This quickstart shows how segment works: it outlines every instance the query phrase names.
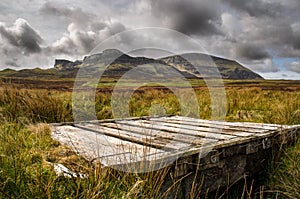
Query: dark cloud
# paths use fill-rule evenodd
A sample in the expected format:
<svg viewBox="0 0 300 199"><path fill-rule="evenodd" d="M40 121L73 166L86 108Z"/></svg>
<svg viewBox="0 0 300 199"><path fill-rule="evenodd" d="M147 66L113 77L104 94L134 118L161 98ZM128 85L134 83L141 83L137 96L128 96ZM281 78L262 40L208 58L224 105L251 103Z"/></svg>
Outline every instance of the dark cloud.
<svg viewBox="0 0 300 199"><path fill-rule="evenodd" d="M107 25L105 22L101 21L95 21L93 22L92 22L90 26L91 30L91 31L95 32L99 30L104 29Z"/></svg>
<svg viewBox="0 0 300 199"><path fill-rule="evenodd" d="M30 1L7 1L5 5L0 3L0 21L4 21L6 24L0 22L0 66L23 67L37 65L42 67L46 62L52 63L55 58L77 59L88 53L98 44L113 35L131 28L158 27L175 29L190 36L198 41L205 50L212 54L236 59L255 71L262 72L275 72L279 69L273 63L271 59L281 57L296 59L300 58L300 25L299 21L300 15L300 0L253 0L249 1L235 0L135 0L131 1L125 0L113 1L109 0L97 1L92 0L80 1L63 0L41 1L34 0ZM121 44L133 43L139 45L140 37L136 36L119 39ZM155 42L167 43L167 36L160 36L156 38L148 38L146 33L145 38ZM283 72L298 71L298 65L290 63ZM24 18L29 21L21 20L16 18ZM183 50L180 43L178 49ZM16 61L11 57L17 57ZM42 41L41 32L44 40Z"/></svg>
<svg viewBox="0 0 300 199"><path fill-rule="evenodd" d="M53 17L64 17L68 18L71 22L84 25L86 22L91 20L91 18L95 17L95 16L89 13L84 12L81 8L71 7L59 7L59 5L55 5L49 2L46 2L39 10L42 15L47 15Z"/></svg>
<svg viewBox="0 0 300 199"><path fill-rule="evenodd" d="M290 71L298 73L300 73L300 62L298 61L293 61L295 62L287 63L285 64L285 68Z"/></svg>
<svg viewBox="0 0 300 199"><path fill-rule="evenodd" d="M219 6L215 3L207 1L183 0L151 0L154 15L159 15L166 20L170 22L170 26L176 30L188 34L197 34L206 36L208 35L221 34L221 31L216 24L220 19Z"/></svg>
<svg viewBox="0 0 300 199"><path fill-rule="evenodd" d="M104 20L94 15L95 14L88 13L82 9L77 7L66 7L66 5L63 5L47 2L40 9L40 13L44 15L49 15L52 17L63 17L67 18L70 22L67 29L67 32L64 33L62 37L56 40L52 45L47 48L46 52L54 54L79 55L84 55L88 53L98 44L102 41L110 36L120 32L126 30L125 26L119 22L115 20L108 18Z"/></svg>
<svg viewBox="0 0 300 199"><path fill-rule="evenodd" d="M1 37L5 39L10 45L20 48L24 51L25 54L36 53L40 52L41 50L40 44L41 44L43 40L37 31L30 26L27 22L26 20L18 18L12 26L8 26L4 24L0 24L0 33Z"/></svg>
<svg viewBox="0 0 300 199"><path fill-rule="evenodd" d="M242 48L242 52L244 48L248 47L242 45L247 44L256 44L250 49L254 49L248 53L252 55L252 51L256 51L255 49L258 49L258 52L254 54L261 54L263 59L267 53L265 51L272 53L270 56L288 57L300 57L300 27L300 23L296 23L287 18L274 17L274 18L266 17L268 18L256 18L248 16L244 16L239 20L234 22L237 26L231 25L236 28L233 30L240 30L235 32L233 46L239 46L241 47L234 50L237 52ZM248 54L246 53L239 53L239 55ZM252 56L247 56L251 59ZM237 53L233 54L237 56ZM236 57L239 58L239 56Z"/></svg>
<svg viewBox="0 0 300 199"><path fill-rule="evenodd" d="M270 58L270 57L269 53L265 50L263 46L253 44L249 44L249 43L247 44L241 44L236 47L235 52L238 57L247 58L245 59L254 60L260 60L268 58Z"/></svg>
<svg viewBox="0 0 300 199"><path fill-rule="evenodd" d="M284 16L277 15L272 17L253 17L244 13L245 14L239 14L235 13L235 10L227 10L227 12L222 15L222 30L226 31L226 36L231 42L231 51L235 52L228 55L230 56L234 55L235 58L240 59L246 58L251 59L262 59L273 56L286 57L290 57L299 56L299 52L296 51L300 45L300 29L293 19L288 16L290 15ZM224 43L223 41L213 41L213 43L220 42L222 46ZM276 5L276 0L273 1ZM279 13L282 15L285 13Z"/></svg>
<svg viewBox="0 0 300 199"><path fill-rule="evenodd" d="M21 66L16 62L18 61L15 57L14 59L5 61L5 65L11 67L18 68Z"/></svg>
<svg viewBox="0 0 300 199"><path fill-rule="evenodd" d="M300 50L300 23L296 23L292 25L293 34L293 38L292 43L294 48Z"/></svg>
<svg viewBox="0 0 300 199"><path fill-rule="evenodd" d="M281 0L275 0L282 5L282 11L285 16L289 16L289 17L294 19L297 22L300 17L300 11L299 13L300 5L300 1L298 0L287 0L283 1Z"/></svg>
<svg viewBox="0 0 300 199"><path fill-rule="evenodd" d="M273 2L268 2L260 0L240 1L242 0L221 0L225 3L228 4L233 8L247 13L251 16L259 17L262 16L275 16L279 14L281 10L281 6L279 3Z"/></svg>
<svg viewBox="0 0 300 199"><path fill-rule="evenodd" d="M10 45L7 44L7 42L1 43L0 41L0 57L1 55L0 63L0 67L7 68L7 67L17 69L31 68L38 67L44 68L42 67L48 67L53 65L52 61L56 58L55 57L45 53L45 49L42 47L40 52L38 53L27 53L25 57L24 53L24 49L23 48Z"/></svg>
<svg viewBox="0 0 300 199"><path fill-rule="evenodd" d="M272 59L268 58L260 60L255 60L247 61L243 62L244 65L249 67L251 69L257 72L261 73L265 73L278 72L279 70L279 68L273 63Z"/></svg>
<svg viewBox="0 0 300 199"><path fill-rule="evenodd" d="M283 46L281 45L291 44L293 41L293 31L291 27L291 22L286 19L282 18L267 18L255 19L251 17L250 16L250 20L245 21L245 30L247 27L248 31L241 35L249 41L259 42L262 43L270 45L269 44Z"/></svg>

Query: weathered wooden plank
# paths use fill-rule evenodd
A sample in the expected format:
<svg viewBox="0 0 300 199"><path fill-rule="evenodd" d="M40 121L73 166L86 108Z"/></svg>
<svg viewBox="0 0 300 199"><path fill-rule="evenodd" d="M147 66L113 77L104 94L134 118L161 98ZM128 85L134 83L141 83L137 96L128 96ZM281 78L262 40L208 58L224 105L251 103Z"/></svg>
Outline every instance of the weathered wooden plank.
<svg viewBox="0 0 300 199"><path fill-rule="evenodd" d="M72 148L76 152L85 157L89 160L97 159L101 159L101 164L108 166L114 165L127 164L147 159L147 160L152 161L155 154L164 154L167 152L163 150L141 145L126 141L113 137L108 136L70 126L62 126L58 127L53 127L52 134L53 139L58 140L60 143L65 144Z"/></svg>
<svg viewBox="0 0 300 199"><path fill-rule="evenodd" d="M160 130L169 131L170 133L181 134L186 134L186 135L198 137L198 136L203 137L220 140L225 139L229 139L237 137L232 135L228 135L217 133L213 133L195 130L196 129L188 129L180 128L180 125L176 126L178 127L173 127L162 125L158 123L153 122L145 120L136 120L134 121L118 121L118 123L123 124L131 125L136 126L142 126L145 128L150 128Z"/></svg>
<svg viewBox="0 0 300 199"><path fill-rule="evenodd" d="M147 127L143 124L138 126L134 125L130 125L127 121L123 123L103 123L100 125L104 126L117 129L129 131L133 133L139 134L145 136L151 140L160 139L166 139L172 141L168 143L168 145L173 144L177 145L177 144L181 142L184 147L194 145L198 145L202 143L214 142L219 140L203 137L197 136L197 137L189 135L171 132L149 128L150 126Z"/></svg>
<svg viewBox="0 0 300 199"><path fill-rule="evenodd" d="M168 150L171 150L178 149L178 146L166 146L169 141L167 140L169 139L162 140L164 139L158 140L159 139L156 140L141 136L141 135L133 133L129 131L122 130L110 128L104 126L100 126L95 124L85 123L81 124L76 124L76 127L82 129L90 131L95 133L102 134L113 137L139 144L149 146L156 148L164 148Z"/></svg>
<svg viewBox="0 0 300 199"><path fill-rule="evenodd" d="M165 132L158 132L160 131L154 132L154 130L152 129L147 129L151 131L150 132L145 128L132 127L124 125L112 123L101 123L100 125L94 124L88 124L90 130L95 131L93 130L98 130L102 132L104 131L102 130L113 132L118 136L124 137L125 134L131 137L137 138L141 138L139 145L140 144L155 144L160 147L169 150L176 150L187 147L191 145L196 143L198 144L205 143L209 141L215 141L213 140L204 138L196 140L198 142L191 142L194 140L188 140L184 137L179 135L172 134Z"/></svg>
<svg viewBox="0 0 300 199"><path fill-rule="evenodd" d="M171 121L167 121L165 122L160 120L142 120L142 122L149 123L150 125L154 121L156 125L157 124L166 126L175 127L181 128L189 130L195 130L208 133L209 135L210 133L217 134L221 134L219 135L226 138L223 139L227 139L230 138L226 136L232 136L243 137L252 136L253 134L254 133L245 132L240 130L234 129L223 129L220 127L214 127L212 124L211 126L209 125L204 126L198 125L193 122L190 122L193 124L189 124L189 122Z"/></svg>
<svg viewBox="0 0 300 199"><path fill-rule="evenodd" d="M189 121L177 119L176 121L174 118L174 120L163 118L151 118L148 120L153 121L159 121L165 123L167 126L169 123L176 124L187 125L191 127L195 126L197 127L201 127L211 129L208 131L215 131L220 132L221 130L221 133L225 134L241 136L249 136L254 133L259 133L263 131L268 131L268 129L254 128L250 128L247 126L239 127L241 126L236 126L230 125L232 126L227 125L212 123L204 123L200 121ZM235 133L237 134L232 134Z"/></svg>
<svg viewBox="0 0 300 199"><path fill-rule="evenodd" d="M239 122L230 122L220 121L208 120L204 120L196 118L192 118L179 116L176 116L172 117L168 117L152 118L148 118L151 120L162 119L165 121L171 120L180 121L185 121L190 122L192 121L202 125L208 124L219 125L220 125L225 128L228 128L233 127L231 128L239 127L247 129L251 131L250 129L254 129L256 130L260 129L265 130L276 130L279 128L289 128L289 126L285 125L267 124L263 123L259 123Z"/></svg>
<svg viewBox="0 0 300 199"><path fill-rule="evenodd" d="M221 124L227 126L236 126L248 128L253 129L260 129L275 130L278 128L282 128L284 129L292 127L289 125L272 124L264 123L246 122L231 122L221 121L207 120L199 119L202 122ZM183 118L187 120L188 120L188 117L177 116L175 117ZM195 118L194 118L190 118L193 120L199 120ZM171 118L173 118L172 116Z"/></svg>
<svg viewBox="0 0 300 199"><path fill-rule="evenodd" d="M134 169L146 169L140 167L161 167L166 166L170 164L174 161L186 151L194 147L190 146L183 147L175 150L169 150L167 151L137 144L132 142L126 141L113 137L87 130L86 130L72 126L61 126L57 127L52 127L52 135L53 139L57 140L61 143L71 147L74 151L91 161L96 160L100 161L101 165L105 166L116 167L121 167L118 169L127 169L127 171Z"/></svg>

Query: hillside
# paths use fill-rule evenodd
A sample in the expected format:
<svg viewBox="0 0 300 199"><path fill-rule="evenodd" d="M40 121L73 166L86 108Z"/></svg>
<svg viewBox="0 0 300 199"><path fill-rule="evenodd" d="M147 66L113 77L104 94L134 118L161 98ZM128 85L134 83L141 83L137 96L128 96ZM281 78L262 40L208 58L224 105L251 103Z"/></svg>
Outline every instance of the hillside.
<svg viewBox="0 0 300 199"><path fill-rule="evenodd" d="M171 56L158 59L154 59L145 57L133 57L123 53L121 51L113 49L109 49L100 53L88 56L85 56L83 60L78 60L74 62L68 60L60 59L55 60L54 68L48 69L41 69L37 68L33 69L25 69L17 71L9 69L6 69L0 72L0 77L10 77L35 78L39 77L56 78L75 78L77 73L80 68L86 73L90 75L92 74L96 74L95 71L103 70L103 76L117 78L122 77L126 72L131 71L138 66L144 65L138 68L134 71L138 78L150 75L150 77L156 76L161 77L167 77L178 76L178 74L186 78L211 78L218 77L218 70L222 78L227 79L263 79L260 75L248 69L235 61L223 58L201 54L193 53ZM118 58L113 61L116 56ZM217 66L217 71L215 66Z"/></svg>
<svg viewBox="0 0 300 199"><path fill-rule="evenodd" d="M260 75L243 66L236 61L203 54L188 53L190 54L186 54L178 55L162 58L160 60L166 63L175 67L181 71L187 72L193 74L198 77L202 77L208 78L217 77L216 73L220 73L221 77L224 79L264 79Z"/></svg>

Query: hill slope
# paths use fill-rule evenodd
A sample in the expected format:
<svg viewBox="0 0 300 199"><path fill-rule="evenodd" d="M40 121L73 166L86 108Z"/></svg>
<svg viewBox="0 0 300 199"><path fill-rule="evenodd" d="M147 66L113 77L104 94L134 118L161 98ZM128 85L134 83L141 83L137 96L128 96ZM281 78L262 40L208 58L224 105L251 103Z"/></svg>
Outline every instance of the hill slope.
<svg viewBox="0 0 300 199"><path fill-rule="evenodd" d="M208 55L204 54L188 53L190 54L185 54L172 56L159 59L166 63L175 67L181 71L184 71L193 74L198 77L203 77L207 78L218 77L220 76L225 79L263 79L261 76L247 68L235 61Z"/></svg>

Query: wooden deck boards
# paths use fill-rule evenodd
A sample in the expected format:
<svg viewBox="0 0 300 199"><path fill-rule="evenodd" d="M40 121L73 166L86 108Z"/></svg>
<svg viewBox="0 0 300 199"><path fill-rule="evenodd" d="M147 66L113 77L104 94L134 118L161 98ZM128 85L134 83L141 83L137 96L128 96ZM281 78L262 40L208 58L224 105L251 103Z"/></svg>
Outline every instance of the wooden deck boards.
<svg viewBox="0 0 300 199"><path fill-rule="evenodd" d="M160 164L165 160L171 157L185 157L205 151L209 151L225 147L237 145L261 139L267 138L276 134L289 133L295 131L299 131L300 127L299 125L292 126L268 124L229 122L203 120L178 116L173 116L169 117L143 118L138 119L114 120L84 122L73 124L52 124L52 137L60 142L69 146L75 151L90 160L98 160L102 165L107 166L135 164L141 162L147 162L150 164ZM255 149L249 148L250 151Z"/></svg>

